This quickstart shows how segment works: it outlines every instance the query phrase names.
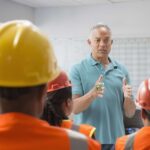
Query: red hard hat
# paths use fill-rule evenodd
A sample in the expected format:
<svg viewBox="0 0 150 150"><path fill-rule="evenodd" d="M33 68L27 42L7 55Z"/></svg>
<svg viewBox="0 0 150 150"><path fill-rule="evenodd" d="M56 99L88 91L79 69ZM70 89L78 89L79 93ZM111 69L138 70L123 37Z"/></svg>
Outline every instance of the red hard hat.
<svg viewBox="0 0 150 150"><path fill-rule="evenodd" d="M60 89L67 87L71 87L72 86L67 75L64 71L61 71L58 77L52 81L48 83L48 87L47 92L50 92Z"/></svg>
<svg viewBox="0 0 150 150"><path fill-rule="evenodd" d="M137 101L136 99L137 102L143 109L150 110L150 78L146 80L145 80L140 84L137 94Z"/></svg>

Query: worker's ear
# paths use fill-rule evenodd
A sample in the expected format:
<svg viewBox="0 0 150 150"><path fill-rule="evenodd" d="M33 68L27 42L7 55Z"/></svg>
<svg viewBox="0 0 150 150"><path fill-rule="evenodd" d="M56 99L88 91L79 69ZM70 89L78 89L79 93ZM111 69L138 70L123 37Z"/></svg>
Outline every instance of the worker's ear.
<svg viewBox="0 0 150 150"><path fill-rule="evenodd" d="M39 114L42 114L46 101L47 95L47 84L46 84L42 86L38 93L37 99L38 103L39 108L38 106L39 111Z"/></svg>
<svg viewBox="0 0 150 150"><path fill-rule="evenodd" d="M144 110L142 108L141 113L142 119L146 120L144 119L146 119L146 115Z"/></svg>
<svg viewBox="0 0 150 150"><path fill-rule="evenodd" d="M64 103L63 103L62 107L63 105L63 109L64 111L66 116L69 116L71 114L73 107L73 102L69 97L68 100Z"/></svg>
<svg viewBox="0 0 150 150"><path fill-rule="evenodd" d="M39 98L43 99L45 101L46 100L47 92L47 87L48 87L46 83L45 86L43 86L40 93L39 94Z"/></svg>

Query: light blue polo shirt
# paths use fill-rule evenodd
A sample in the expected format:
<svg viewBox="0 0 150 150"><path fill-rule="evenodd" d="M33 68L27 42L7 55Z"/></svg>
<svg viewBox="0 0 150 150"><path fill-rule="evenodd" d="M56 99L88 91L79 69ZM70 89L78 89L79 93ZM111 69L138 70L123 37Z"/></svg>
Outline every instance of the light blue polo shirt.
<svg viewBox="0 0 150 150"><path fill-rule="evenodd" d="M103 144L114 144L116 140L116 138L121 136L125 134L123 120L123 101L124 101L122 88L123 84L122 82L124 77L126 78L129 83L129 76L127 71L125 67L114 60L110 58L109 59L111 63L108 66L106 70L105 71L102 65L102 64L94 60L91 56L92 55L88 55L86 58L79 63L73 66L70 71L69 76L71 80L72 84L72 90L73 94L80 94L81 96L85 94L90 90L92 89L101 74L103 75L103 80L105 87L104 94L103 98L97 97L86 110L79 114L74 116L74 120L76 124L87 123L85 124L90 124L96 127L96 139L100 141Z"/></svg>

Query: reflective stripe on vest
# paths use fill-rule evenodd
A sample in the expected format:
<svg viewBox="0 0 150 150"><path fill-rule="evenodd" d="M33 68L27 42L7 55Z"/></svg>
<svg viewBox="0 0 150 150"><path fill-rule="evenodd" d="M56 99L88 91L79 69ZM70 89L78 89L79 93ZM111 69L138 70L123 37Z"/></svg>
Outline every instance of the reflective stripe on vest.
<svg viewBox="0 0 150 150"><path fill-rule="evenodd" d="M69 130L66 129L67 132L70 140L70 150L88 150L88 144L86 136L81 134L80 133Z"/></svg>
<svg viewBox="0 0 150 150"><path fill-rule="evenodd" d="M134 139L137 132L130 134L127 139L125 146L125 149L123 150L132 150L133 148Z"/></svg>

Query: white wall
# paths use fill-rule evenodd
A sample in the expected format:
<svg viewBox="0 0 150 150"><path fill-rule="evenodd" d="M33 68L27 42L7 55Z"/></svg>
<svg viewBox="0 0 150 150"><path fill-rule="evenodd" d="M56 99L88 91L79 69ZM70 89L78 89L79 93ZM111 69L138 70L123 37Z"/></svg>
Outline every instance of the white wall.
<svg viewBox="0 0 150 150"><path fill-rule="evenodd" d="M132 79L133 83L134 94L140 82L144 79L150 77L150 72L149 68L150 60L149 58L150 54L150 21L149 17L150 11L150 0L144 0L142 1L138 1L135 3L122 3L106 5L96 5L72 7L62 7L64 8L56 7L56 8L36 9L35 14L35 19L36 23L52 40L57 58L60 66L65 70L68 71L73 64L78 62L90 52L90 50L86 42L87 37L91 26L99 22L103 22L107 24L111 27L113 34L115 38L112 50L111 55L120 61L125 64L128 69Z"/></svg>
<svg viewBox="0 0 150 150"><path fill-rule="evenodd" d="M114 35L117 36L127 36L125 37L134 36L132 37L139 36L149 36L150 34L150 21L149 17L150 11L150 1L148 0L144 0L146 1L138 1L135 3L129 2L131 3L122 3L106 5L95 5L91 6L73 7L66 7L62 8L58 7L58 8L37 9L35 13L35 19L37 24L53 37L83 37L87 36L90 27L94 24L98 22L104 22L108 24L112 29Z"/></svg>
<svg viewBox="0 0 150 150"><path fill-rule="evenodd" d="M124 3L105 5L75 6L77 7L60 7L44 8L34 9L30 7L6 0L0 0L0 22L16 19L26 19L30 20L35 23L52 39L58 61L60 65L64 70L68 71L72 65L82 59L90 51L86 42L90 27L94 24L101 22L105 22L111 27L113 34L116 39L114 41L112 52L111 54L121 61L126 65L130 72L131 76L133 80L133 84L136 88L141 80L150 76L150 72L149 68L150 60L149 58L150 54L150 21L149 17L150 11L150 1L148 0L139 1L135 3Z"/></svg>
<svg viewBox="0 0 150 150"><path fill-rule="evenodd" d="M6 0L0 0L0 21L1 23L9 20L20 19L26 19L31 21L34 22L34 10L33 8L18 4L17 3Z"/></svg>
<svg viewBox="0 0 150 150"><path fill-rule="evenodd" d="M106 5L95 5L85 6L63 7L58 7L40 8L35 10L35 21L38 26L53 40L53 44L55 48L56 54L60 63L65 70L69 70L70 66L79 60L88 52L88 46L86 42L90 27L99 22L103 22L107 24L111 27L114 37L118 38L123 37L127 38L131 37L135 38L136 37L150 37L150 21L149 17L150 11L150 0L144 0L142 1L138 1L135 3L131 2L121 3Z"/></svg>

